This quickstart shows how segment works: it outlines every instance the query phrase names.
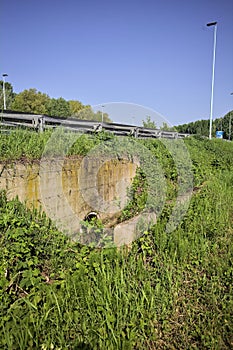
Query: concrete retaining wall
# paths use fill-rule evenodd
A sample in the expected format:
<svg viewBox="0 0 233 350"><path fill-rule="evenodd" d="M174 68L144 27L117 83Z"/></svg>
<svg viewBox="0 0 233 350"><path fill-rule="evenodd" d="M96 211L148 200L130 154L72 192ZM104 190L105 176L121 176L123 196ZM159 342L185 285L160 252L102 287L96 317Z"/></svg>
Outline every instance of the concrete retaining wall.
<svg viewBox="0 0 233 350"><path fill-rule="evenodd" d="M0 163L0 189L5 189L10 200L18 195L20 201L25 202L28 207L41 208L46 212L49 217L57 222L60 219L66 222L71 232L76 232L80 229L79 220L83 220L91 211L95 211L101 220L110 220L122 210L127 200L127 189L130 185L135 174L138 163L124 159L113 159L102 162L97 159L85 157L84 159L77 157L64 159L52 159L43 161L23 162L24 161L13 162L9 164L5 163ZM128 242L132 238L126 238Z"/></svg>

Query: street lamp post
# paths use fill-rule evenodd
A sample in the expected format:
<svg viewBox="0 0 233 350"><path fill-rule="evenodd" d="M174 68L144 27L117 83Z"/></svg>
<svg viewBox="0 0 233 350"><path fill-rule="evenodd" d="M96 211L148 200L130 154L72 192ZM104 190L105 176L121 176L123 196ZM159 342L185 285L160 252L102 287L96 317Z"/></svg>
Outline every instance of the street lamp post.
<svg viewBox="0 0 233 350"><path fill-rule="evenodd" d="M102 107L102 124L103 122L104 116L103 111L104 105L100 106Z"/></svg>
<svg viewBox="0 0 233 350"><path fill-rule="evenodd" d="M230 142L231 136L231 124L232 114L231 112L229 119L229 132L228 139ZM233 95L233 92L230 94Z"/></svg>
<svg viewBox="0 0 233 350"><path fill-rule="evenodd" d="M216 47L217 28L217 27L217 22L209 22L211 23L207 23L207 27L214 26L214 39L213 56L212 72L212 76L211 93L210 110L210 122L209 135L209 139L213 138L212 137L212 130L213 112L213 103L214 87L214 83L215 65Z"/></svg>
<svg viewBox="0 0 233 350"><path fill-rule="evenodd" d="M6 101L5 86L5 78L9 75L5 73L3 75L2 73L3 81L3 96L4 106L4 110L6 110Z"/></svg>
<svg viewBox="0 0 233 350"><path fill-rule="evenodd" d="M228 139L230 142L231 136L231 124L232 114L230 114L229 121L229 132Z"/></svg>

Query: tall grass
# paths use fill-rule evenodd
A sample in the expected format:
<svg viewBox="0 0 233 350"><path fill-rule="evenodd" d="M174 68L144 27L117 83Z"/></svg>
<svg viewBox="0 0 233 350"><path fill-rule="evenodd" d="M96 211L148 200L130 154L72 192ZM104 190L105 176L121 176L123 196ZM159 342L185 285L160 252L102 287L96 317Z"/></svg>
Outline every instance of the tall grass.
<svg viewBox="0 0 233 350"><path fill-rule="evenodd" d="M47 130L42 133L38 133L34 131L30 131L22 129L16 129L7 134L0 134L0 161L25 160L29 160L40 159L53 133L53 130ZM69 155L73 154L76 155L84 155L92 148L101 141L101 135L91 136L83 134L77 134L77 137L75 137L75 141L66 154ZM60 130L55 134L59 136L53 144L51 150L52 154L59 155L63 154L60 149L62 149L66 139L69 135L74 138L75 133L70 133L61 128ZM51 149L51 143L50 146Z"/></svg>
<svg viewBox="0 0 233 350"><path fill-rule="evenodd" d="M170 208L166 207L156 225L134 242L131 250L114 248L101 250L84 247L71 242L54 228L51 222L39 213L29 211L16 200L8 202L3 193L0 198L0 349L7 349L144 349L231 349L233 345L233 176L232 160L228 158L233 146L226 143L213 142L210 147L206 141L191 140L187 142L192 157L197 187L185 217L176 230L168 234L164 229L169 218ZM168 159L166 166L172 162ZM151 149L157 146L151 144Z"/></svg>

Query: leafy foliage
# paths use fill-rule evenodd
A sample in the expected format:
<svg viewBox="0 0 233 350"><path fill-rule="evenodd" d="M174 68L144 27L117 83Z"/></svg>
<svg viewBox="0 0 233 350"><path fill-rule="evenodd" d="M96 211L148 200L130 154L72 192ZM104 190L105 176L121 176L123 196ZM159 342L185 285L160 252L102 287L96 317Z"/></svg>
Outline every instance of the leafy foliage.
<svg viewBox="0 0 233 350"><path fill-rule="evenodd" d="M155 121L151 120L151 117L149 116L147 116L145 122L143 119L142 124L143 122L143 127L146 128L157 129L157 127Z"/></svg>
<svg viewBox="0 0 233 350"><path fill-rule="evenodd" d="M25 159L30 160L37 159L41 158L45 148L52 134L52 130L47 130L43 133L36 133L35 131L31 131L20 129L14 129L8 134L2 134L0 140L0 150L1 148L0 159L1 161L5 161ZM87 135L77 135L76 141L72 145L68 151L67 155L74 155L72 154L84 155L97 144L100 142L103 135L101 134L94 137ZM52 146L51 153L57 156L61 154L60 147L61 146L63 150L63 143L67 137L69 137L70 135L62 129L60 131L60 137L57 143L50 145ZM75 135L71 133L71 136Z"/></svg>
<svg viewBox="0 0 233 350"><path fill-rule="evenodd" d="M27 89L17 94L13 91L13 87L10 83L6 82L5 85L6 102L8 110L18 111L28 113L42 114L50 116L59 117L72 117L74 118L91 120L102 121L102 112L97 110L96 114L92 109L90 105L83 105L80 101L76 100L72 100L66 101L63 97L55 98L51 98L46 94L41 92L34 88ZM3 81L0 81L0 108L3 109ZM103 113L103 120L106 122L112 122L107 113Z"/></svg>
<svg viewBox="0 0 233 350"><path fill-rule="evenodd" d="M175 129L177 128L173 126L169 126L166 122L163 122L162 126L160 128L161 130L168 131L178 131Z"/></svg>
<svg viewBox="0 0 233 350"><path fill-rule="evenodd" d="M14 101L11 106L12 110L30 113L41 114L46 114L47 110L47 108L46 107L49 101L49 96L36 90L37 89L28 89L30 90L25 90L22 92L16 95Z"/></svg>
<svg viewBox="0 0 233 350"><path fill-rule="evenodd" d="M136 175L133 180L132 184L129 189L128 192L129 201L125 208L123 210L119 221L123 221L129 219L138 214L144 209L146 203L147 197L147 187L148 187L145 174L141 168L137 168L136 171Z"/></svg>
<svg viewBox="0 0 233 350"><path fill-rule="evenodd" d="M70 116L74 117L78 117L81 110L83 110L85 108L90 108L89 104L88 106L83 105L80 101L74 100L69 100L68 103L69 103L69 107L71 112Z"/></svg>
<svg viewBox="0 0 233 350"><path fill-rule="evenodd" d="M71 115L71 111L69 103L64 99L61 97L57 99L53 98L49 99L47 106L46 114L51 115L49 116L63 117L67 117Z"/></svg>
<svg viewBox="0 0 233 350"><path fill-rule="evenodd" d="M16 93L14 93L12 84L8 82L5 82L5 87L6 105L7 109L11 109L12 104L16 95ZM0 110L3 110L4 105L3 88L3 82L4 81L0 80Z"/></svg>

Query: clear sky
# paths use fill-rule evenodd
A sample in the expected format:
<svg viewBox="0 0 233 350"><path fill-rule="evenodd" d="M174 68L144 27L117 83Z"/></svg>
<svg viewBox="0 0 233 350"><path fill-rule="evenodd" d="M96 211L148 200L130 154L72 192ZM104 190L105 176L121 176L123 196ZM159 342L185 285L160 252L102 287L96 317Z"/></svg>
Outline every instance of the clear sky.
<svg viewBox="0 0 233 350"><path fill-rule="evenodd" d="M214 103L213 118L222 117L233 108L233 69L233 0L113 0L39 0L0 0L0 72L9 74L8 78L17 93L25 89L34 88L55 98L76 99L85 104L95 105L110 102L128 102L146 106L162 114L174 125L196 120L209 118L210 106L213 46L213 27L206 27L206 23L218 20L217 36ZM127 116L122 115L114 122L127 122ZM135 116L135 123L141 122L140 117Z"/></svg>

